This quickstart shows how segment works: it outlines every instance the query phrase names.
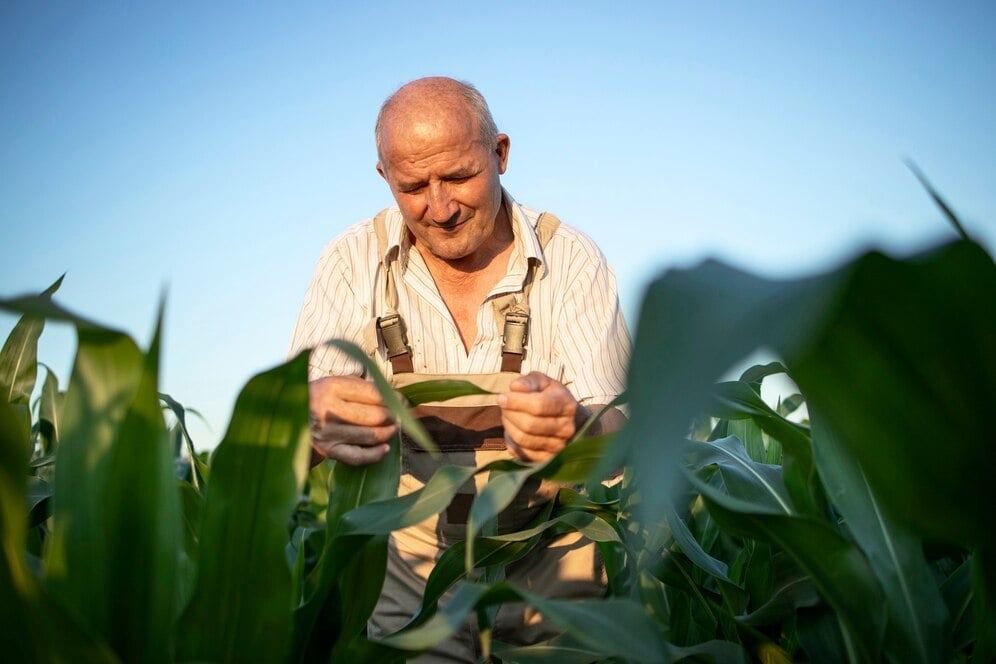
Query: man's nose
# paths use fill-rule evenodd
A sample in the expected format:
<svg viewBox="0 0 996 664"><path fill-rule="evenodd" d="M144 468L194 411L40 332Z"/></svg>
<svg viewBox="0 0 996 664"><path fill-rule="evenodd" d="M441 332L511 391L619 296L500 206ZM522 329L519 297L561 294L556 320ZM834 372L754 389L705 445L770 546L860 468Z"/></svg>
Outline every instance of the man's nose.
<svg viewBox="0 0 996 664"><path fill-rule="evenodd" d="M451 196L447 188L444 183L431 183L428 188L427 197L427 212L429 217L432 222L443 225L454 222L459 214L459 206Z"/></svg>

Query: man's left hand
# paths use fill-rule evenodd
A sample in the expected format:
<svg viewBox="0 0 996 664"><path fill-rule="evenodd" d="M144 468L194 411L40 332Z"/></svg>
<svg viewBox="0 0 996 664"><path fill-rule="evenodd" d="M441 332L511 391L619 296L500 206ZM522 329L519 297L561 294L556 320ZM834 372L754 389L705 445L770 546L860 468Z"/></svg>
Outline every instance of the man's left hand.
<svg viewBox="0 0 996 664"><path fill-rule="evenodd" d="M544 461L559 453L573 436L580 425L578 418L587 419L589 413L576 400L564 385L542 373L534 371L511 382L510 391L498 396L498 403L502 410L502 421L505 431L506 444L513 454L526 461Z"/></svg>

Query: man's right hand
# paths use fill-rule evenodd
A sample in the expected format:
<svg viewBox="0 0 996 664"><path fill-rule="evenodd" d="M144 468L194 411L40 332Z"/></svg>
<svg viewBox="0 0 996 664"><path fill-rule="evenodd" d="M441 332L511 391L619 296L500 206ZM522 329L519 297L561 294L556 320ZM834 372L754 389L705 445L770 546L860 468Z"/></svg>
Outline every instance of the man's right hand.
<svg viewBox="0 0 996 664"><path fill-rule="evenodd" d="M389 450L388 441L397 434L398 428L384 404L375 386L362 378L351 376L333 376L318 379L309 383L309 398L312 423L312 446L323 456L352 465L364 465L378 462Z"/></svg>

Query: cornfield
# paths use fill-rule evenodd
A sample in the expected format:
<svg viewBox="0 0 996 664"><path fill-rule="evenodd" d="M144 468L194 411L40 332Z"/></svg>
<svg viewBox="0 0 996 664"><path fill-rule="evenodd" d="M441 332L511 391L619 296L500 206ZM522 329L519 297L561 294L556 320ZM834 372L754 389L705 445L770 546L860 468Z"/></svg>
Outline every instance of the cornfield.
<svg viewBox="0 0 996 664"><path fill-rule="evenodd" d="M996 268L990 255L966 237L904 261L870 252L831 272L798 280L771 281L714 262L663 274L647 288L639 319L628 385L629 424L614 436L578 437L553 460L539 465L506 461L479 468L443 466L420 492L398 498L399 446L375 466L356 468L327 461L309 470L309 425L304 354L250 379L237 400L226 434L213 454L197 453L186 429L187 409L158 388L160 333L143 349L128 335L74 314L53 300L60 281L39 295L0 300L0 307L23 315L0 353L0 654L5 661L402 662L445 640L470 616L477 616L485 658L495 662L878 662L992 661L996 656L996 532L989 522L996 465L989 414L996 401ZM421 607L404 629L381 639L368 638L365 627L383 584L389 534L445 509L460 486L476 472L493 478L473 503L465 539L445 551L429 579ZM604 599L580 601L550 600L505 581L504 569L547 537L577 530L599 545L610 581ZM490 638L496 607L524 600L564 630L554 641L517 648ZM357 348L335 341L367 366L407 434L433 447L406 406L465 393L460 382L424 383L395 394ZM558 498L521 532L494 535L493 520L530 477L563 483ZM38 341L47 320L74 325L79 345L66 389L51 373L36 387ZM790 375L800 392L771 407L760 397L763 381L778 372ZM736 381L716 382L718 376L760 347L781 360L749 369Z"/></svg>

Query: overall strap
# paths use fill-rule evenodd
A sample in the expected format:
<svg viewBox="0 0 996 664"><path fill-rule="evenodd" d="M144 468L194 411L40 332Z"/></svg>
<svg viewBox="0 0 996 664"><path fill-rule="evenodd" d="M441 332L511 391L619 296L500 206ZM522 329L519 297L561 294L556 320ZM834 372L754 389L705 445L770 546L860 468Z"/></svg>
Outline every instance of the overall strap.
<svg viewBox="0 0 996 664"><path fill-rule="evenodd" d="M373 225L378 243L378 255L380 259L380 271L384 275L386 314L376 319L377 332L383 341L394 373L412 373L414 369L411 351L408 344L406 328L403 320L397 311L398 295L391 264L392 260L387 254L388 240L386 225L387 208L374 216Z"/></svg>
<svg viewBox="0 0 996 664"><path fill-rule="evenodd" d="M508 294L495 299L495 309L496 317L501 317L503 328L503 339L501 371L520 373L527 340L529 317L529 296L539 268L539 262L532 262L528 265L521 295ZM555 215L544 211L538 219L535 230L541 249L545 249L561 222Z"/></svg>
<svg viewBox="0 0 996 664"><path fill-rule="evenodd" d="M411 349L408 344L406 326L397 311L398 295L391 264L393 258L387 254L388 240L386 225L387 208L374 216L373 225L378 241L378 254L380 258L380 269L384 276L386 313L376 319L376 331L383 341L394 373L414 373ZM528 265L521 293L509 293L494 299L494 309L497 322L501 323L503 331L501 372L520 373L527 342L529 315L528 299L539 269L539 261L533 261ZM538 219L535 229L541 249L545 249L561 223L555 215L544 211Z"/></svg>

